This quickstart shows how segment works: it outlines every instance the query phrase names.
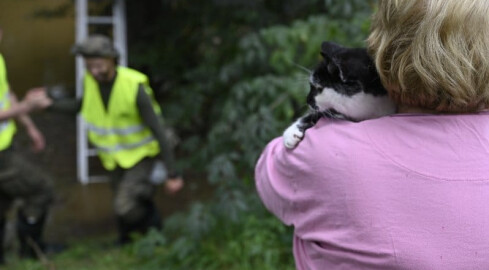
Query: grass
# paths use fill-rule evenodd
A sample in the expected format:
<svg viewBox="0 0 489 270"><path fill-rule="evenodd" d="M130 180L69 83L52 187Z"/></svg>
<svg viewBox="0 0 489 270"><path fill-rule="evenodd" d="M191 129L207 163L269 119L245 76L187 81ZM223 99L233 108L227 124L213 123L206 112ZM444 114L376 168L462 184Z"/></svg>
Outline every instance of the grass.
<svg viewBox="0 0 489 270"><path fill-rule="evenodd" d="M38 260L22 260L12 254L7 255L7 265L0 267L0 269L11 270L88 270L130 270L137 269L137 257L131 256L131 245L120 248L113 245L109 245L105 239L92 239L70 244L67 250L54 256L48 256L47 261L42 262Z"/></svg>
<svg viewBox="0 0 489 270"><path fill-rule="evenodd" d="M204 234L192 234L191 227L185 229L191 222L177 222L180 226L172 228L170 221L163 233L155 230L150 231L146 236L137 238L134 243L121 247L110 244L114 236L79 241L69 244L69 248L64 252L48 258L48 262L42 262L35 260L21 260L12 254L7 257L8 264L0 269L17 270L186 270L190 269L195 270L294 270L294 265L292 253L292 231L281 224L276 218L271 216L248 212L243 214L240 222L231 222L226 219L217 219L214 224Z"/></svg>

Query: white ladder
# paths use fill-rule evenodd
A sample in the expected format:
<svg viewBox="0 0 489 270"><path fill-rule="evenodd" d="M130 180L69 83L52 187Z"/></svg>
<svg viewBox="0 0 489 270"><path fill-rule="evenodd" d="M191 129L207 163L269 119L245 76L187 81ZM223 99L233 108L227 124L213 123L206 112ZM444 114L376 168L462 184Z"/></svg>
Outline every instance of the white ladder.
<svg viewBox="0 0 489 270"><path fill-rule="evenodd" d="M118 64L122 66L127 66L127 55L126 24L125 0L112 0L112 16L90 16L88 5L90 0L76 0L76 20L75 25L76 29L76 43L80 43L89 36L89 25L112 25L114 45L118 51L120 55ZM78 179L82 184L86 184L96 182L105 181L107 177L101 176L90 175L89 170L89 158L97 154L95 149L89 149L86 130L86 124L78 114L77 119L77 175ZM76 56L76 97L81 98L83 94L83 77L85 70L83 59L81 56Z"/></svg>

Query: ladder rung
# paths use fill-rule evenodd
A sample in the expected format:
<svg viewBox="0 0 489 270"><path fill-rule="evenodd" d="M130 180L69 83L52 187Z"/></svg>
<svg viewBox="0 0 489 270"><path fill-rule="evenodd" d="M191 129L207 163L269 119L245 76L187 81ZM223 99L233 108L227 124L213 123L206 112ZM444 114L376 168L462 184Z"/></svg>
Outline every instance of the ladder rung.
<svg viewBox="0 0 489 270"><path fill-rule="evenodd" d="M107 182L109 179L109 177L104 175L91 175L93 176L89 176L89 183L100 183Z"/></svg>
<svg viewBox="0 0 489 270"><path fill-rule="evenodd" d="M89 16L88 19L88 23L91 24L113 24L114 22L113 17L107 16Z"/></svg>
<svg viewBox="0 0 489 270"><path fill-rule="evenodd" d="M97 156L97 150L95 149L88 149L88 156Z"/></svg>
<svg viewBox="0 0 489 270"><path fill-rule="evenodd" d="M76 38L78 43L88 36L92 30L99 30L91 27L97 25L112 27L112 36L116 38L113 42L116 47L121 50L120 65L127 65L126 30L126 11L125 4L126 0L111 0L112 4L112 14L102 13L90 14L89 2L94 1L101 1L99 0L74 0L76 3ZM81 183L85 184L102 182L106 182L108 178L101 175L90 175L90 159L97 155L97 150L88 144L87 137L85 130L85 124L81 121L77 121L77 156L78 160L77 167L77 175ZM85 71L83 63L80 58L77 58L76 65L76 76L80 78ZM77 82L77 97L83 93L83 85Z"/></svg>

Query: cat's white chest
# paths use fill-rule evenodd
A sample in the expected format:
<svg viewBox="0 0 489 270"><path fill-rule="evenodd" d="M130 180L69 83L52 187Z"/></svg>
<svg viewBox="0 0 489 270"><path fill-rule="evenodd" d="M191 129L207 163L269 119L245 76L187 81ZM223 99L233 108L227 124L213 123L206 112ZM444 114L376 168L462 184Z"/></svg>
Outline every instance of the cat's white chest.
<svg viewBox="0 0 489 270"><path fill-rule="evenodd" d="M349 96L341 94L330 88L323 88L323 91L315 97L315 100L317 105L321 111L333 109L351 119L358 121L377 118L394 113L396 108L395 104L392 101L387 95L381 96L376 96L362 92Z"/></svg>

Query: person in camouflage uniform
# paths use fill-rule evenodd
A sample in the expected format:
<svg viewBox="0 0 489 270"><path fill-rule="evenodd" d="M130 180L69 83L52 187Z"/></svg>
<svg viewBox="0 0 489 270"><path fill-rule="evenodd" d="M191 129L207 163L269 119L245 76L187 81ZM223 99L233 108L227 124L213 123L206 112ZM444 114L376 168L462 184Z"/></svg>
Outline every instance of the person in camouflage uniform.
<svg viewBox="0 0 489 270"><path fill-rule="evenodd" d="M94 35L89 37L83 42L73 47L73 53L84 57L86 71L83 81L83 99L66 99L56 100L50 108L54 111L63 112L80 113L86 124L90 143L95 147L101 162L110 175L112 188L114 192L114 209L117 219L119 236L118 243L123 244L129 242L131 232L144 232L150 227L161 228L161 218L154 203L155 183L150 181L153 172L159 167L166 167L167 179L164 183L167 192L173 193L181 189L184 181L175 169L172 153L161 122L161 110L153 95L147 76L133 69L116 65L119 54L108 37L101 35Z"/></svg>
<svg viewBox="0 0 489 270"><path fill-rule="evenodd" d="M33 165L16 152L12 143L16 130L16 126L13 119L17 120L26 130L33 143L33 151L38 152L44 149L45 145L44 137L26 113L35 109L41 109L50 105L51 101L44 97L42 88L31 90L23 101L18 102L9 85L7 78L6 65L3 57L0 53L0 264L4 264L4 256L3 243L5 232L6 214L15 199L21 199L22 204L18 210L16 227L20 245L20 255L24 257L35 257L35 250L43 250L45 246L42 240L42 234L49 206L53 198L53 186L51 181L40 169ZM0 42L2 38L2 31L0 27Z"/></svg>

